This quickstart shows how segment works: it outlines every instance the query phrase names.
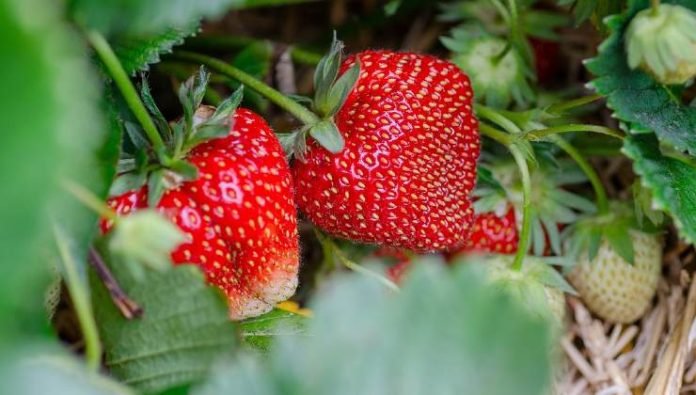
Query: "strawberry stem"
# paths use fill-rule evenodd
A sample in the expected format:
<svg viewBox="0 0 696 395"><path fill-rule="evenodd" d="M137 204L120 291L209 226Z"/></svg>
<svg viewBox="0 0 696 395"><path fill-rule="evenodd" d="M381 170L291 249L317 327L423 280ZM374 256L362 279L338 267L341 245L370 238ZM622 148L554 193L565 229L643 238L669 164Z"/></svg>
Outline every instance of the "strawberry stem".
<svg viewBox="0 0 696 395"><path fill-rule="evenodd" d="M375 279L386 287L394 291L400 291L399 287L393 282L387 278L350 260L334 242L330 237L325 235L315 228L315 234L322 247L324 254L331 254L338 258L343 265L350 270Z"/></svg>
<svg viewBox="0 0 696 395"><path fill-rule="evenodd" d="M568 154L578 165L586 175L594 190L596 197L598 212L600 215L609 213L609 206L606 192L602 183L598 175L591 165L573 146L560 136L551 136L551 141Z"/></svg>
<svg viewBox="0 0 696 395"><path fill-rule="evenodd" d="M90 191L78 184L69 180L66 180L62 183L64 188L74 196L78 201L98 214L103 218L117 223L119 219L115 212L107 205Z"/></svg>
<svg viewBox="0 0 696 395"><path fill-rule="evenodd" d="M198 51L212 51L239 50L253 44L258 44L268 42L276 48L287 48L293 61L302 64L310 66L316 66L320 61L323 55L312 51L294 46L288 46L287 44L278 42L271 42L250 37L236 36L208 35L198 37L192 37L186 40L185 48Z"/></svg>
<svg viewBox="0 0 696 395"><path fill-rule="evenodd" d="M531 238L531 179L527 162L524 154L520 148L513 144L508 147L516 162L520 172L523 191L523 209L522 224L518 243L518 247L511 270L517 271L521 270L523 261L528 251Z"/></svg>
<svg viewBox="0 0 696 395"><path fill-rule="evenodd" d="M103 348L100 340L94 315L87 288L78 273L77 265L70 251L69 243L65 238L63 234L58 228L54 226L54 237L58 250L65 280L71 299L74 305L75 311L85 343L85 357L87 365L92 371L97 372L100 367Z"/></svg>
<svg viewBox="0 0 696 395"><path fill-rule="evenodd" d="M243 71L218 59L204 55L185 51L179 51L170 56L174 59L201 64L241 83L265 97L275 104L291 114L306 125L314 125L320 122L319 118L309 110L268 85Z"/></svg>
<svg viewBox="0 0 696 395"><path fill-rule="evenodd" d="M111 76L133 114L142 126L158 157L164 154L166 148L161 136L156 127L140 97L123 67L107 41L99 32L91 31L86 34L87 38Z"/></svg>
<svg viewBox="0 0 696 395"><path fill-rule="evenodd" d="M480 133L494 140L507 147L512 143L512 139L510 135L484 123L479 123L479 129Z"/></svg>
<svg viewBox="0 0 696 395"><path fill-rule="evenodd" d="M561 133L580 132L590 132L607 135L621 140L624 138L622 133L619 131L605 126L584 124L570 124L566 125L553 126L543 129L529 131L524 134L528 140L538 140L553 135Z"/></svg>
<svg viewBox="0 0 696 395"><path fill-rule="evenodd" d="M603 96L599 94L594 94L570 100L553 104L546 108L546 112L554 114L560 114L572 109L583 106L590 103L603 98Z"/></svg>

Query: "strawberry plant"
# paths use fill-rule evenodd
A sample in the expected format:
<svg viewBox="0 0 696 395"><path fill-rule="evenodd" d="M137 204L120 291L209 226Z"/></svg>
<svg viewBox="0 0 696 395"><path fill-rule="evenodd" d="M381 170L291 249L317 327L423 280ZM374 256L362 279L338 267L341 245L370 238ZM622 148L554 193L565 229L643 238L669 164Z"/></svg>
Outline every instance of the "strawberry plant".
<svg viewBox="0 0 696 395"><path fill-rule="evenodd" d="M0 0L0 47L3 51L0 106L5 126L0 151L2 195L0 249L0 382L4 392L15 394L424 394L504 394L679 393L691 390L696 365L690 340L695 314L696 168L696 2L689 0L472 0L408 1L207 0L193 1Z"/></svg>

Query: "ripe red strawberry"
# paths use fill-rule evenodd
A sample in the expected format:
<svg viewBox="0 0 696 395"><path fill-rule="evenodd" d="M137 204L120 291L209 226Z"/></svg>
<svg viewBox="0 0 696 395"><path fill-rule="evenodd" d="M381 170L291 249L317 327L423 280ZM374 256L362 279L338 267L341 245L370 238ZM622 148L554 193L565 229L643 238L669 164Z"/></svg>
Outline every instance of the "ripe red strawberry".
<svg viewBox="0 0 696 395"><path fill-rule="evenodd" d="M209 282L219 287L229 299L231 317L235 319L258 315L271 309L273 305L290 297L296 288L298 269L298 237L291 176L280 145L269 126L260 116L246 109L239 109L234 113L232 127L226 136L206 141L192 148L186 156L187 161L198 169L198 177L165 191L157 205L157 209L174 222L189 238L172 253L172 259L176 264L192 263L201 267ZM144 186L137 190L129 191L109 200L110 206L121 216L147 206L148 188ZM111 224L104 222L101 228L106 232Z"/></svg>
<svg viewBox="0 0 696 395"><path fill-rule="evenodd" d="M500 216L494 212L487 212L476 215L471 236L461 251L506 254L512 254L517 250L518 244L518 232L514 208L510 207L504 215Z"/></svg>
<svg viewBox="0 0 696 395"><path fill-rule="evenodd" d="M345 142L344 149L334 155L315 141L310 141L303 159L296 161L293 169L296 182L298 206L312 222L329 234L361 242L401 247L419 252L449 249L462 245L467 238L473 219L473 211L469 195L474 185L480 147L477 121L472 110L473 93L467 76L454 64L431 56L387 51L367 51L348 57L341 65L340 73L344 73L359 60L360 72L357 82L333 119Z"/></svg>

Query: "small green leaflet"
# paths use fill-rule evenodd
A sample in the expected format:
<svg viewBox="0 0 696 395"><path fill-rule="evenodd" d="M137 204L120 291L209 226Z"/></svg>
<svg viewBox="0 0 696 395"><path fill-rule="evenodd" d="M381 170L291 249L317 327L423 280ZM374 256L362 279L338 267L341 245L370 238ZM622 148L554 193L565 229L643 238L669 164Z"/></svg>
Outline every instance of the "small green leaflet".
<svg viewBox="0 0 696 395"><path fill-rule="evenodd" d="M641 10L649 6L649 0L634 0L626 13L610 17L607 22L612 34L601 44L599 55L587 62L586 66L596 77L590 84L600 93L607 96L608 104L617 118L633 124L632 129L652 130L656 133L660 141L671 145L681 151L696 155L696 108L685 105L677 95L668 87L660 84L647 74L640 70L631 70L627 63L623 35L632 17ZM696 11L696 2L684 0L680 1L666 1L666 3L680 4Z"/></svg>

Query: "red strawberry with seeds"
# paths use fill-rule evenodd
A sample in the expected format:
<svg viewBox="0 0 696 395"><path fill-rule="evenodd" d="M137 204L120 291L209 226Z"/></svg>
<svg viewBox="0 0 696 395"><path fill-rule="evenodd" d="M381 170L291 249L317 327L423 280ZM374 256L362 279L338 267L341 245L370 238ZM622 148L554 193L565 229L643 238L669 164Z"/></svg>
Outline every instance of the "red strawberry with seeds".
<svg viewBox="0 0 696 395"><path fill-rule="evenodd" d="M224 119L216 112L212 119L226 123L207 124L204 132L210 132L215 126L228 125L211 138L200 141L181 155L197 170L197 176L170 185L157 200L156 208L180 228L187 235L187 240L170 254L175 264L193 263L201 267L209 282L220 288L228 296L231 318L240 319L261 314L271 309L275 304L288 298L293 294L297 284L298 264L298 238L291 175L280 144L267 123L258 115L246 109L237 109L232 116L226 115ZM108 203L121 216L148 206L150 188L146 185L111 198ZM189 120L189 137L203 134L203 129L195 131L196 123L205 123L207 119L197 119L192 126ZM102 231L107 232L112 224L102 221ZM193 100L196 107L201 100ZM235 109L227 107L229 113Z"/></svg>
<svg viewBox="0 0 696 395"><path fill-rule="evenodd" d="M500 216L494 212L487 212L475 215L475 218L472 232L469 239L464 247L461 251L506 254L512 254L517 251L519 238L514 207L510 207L504 215Z"/></svg>
<svg viewBox="0 0 696 395"><path fill-rule="evenodd" d="M341 65L339 74L346 73L359 61L359 78L333 118L336 126L345 143L342 150L333 154L314 141L309 142L303 157L294 164L298 206L314 224L331 235L361 242L400 247L419 252L456 248L466 241L473 219L473 211L469 195L474 185L480 146L477 121L473 114L472 104L473 94L468 78L456 65L431 56L387 51L366 51L349 57Z"/></svg>

